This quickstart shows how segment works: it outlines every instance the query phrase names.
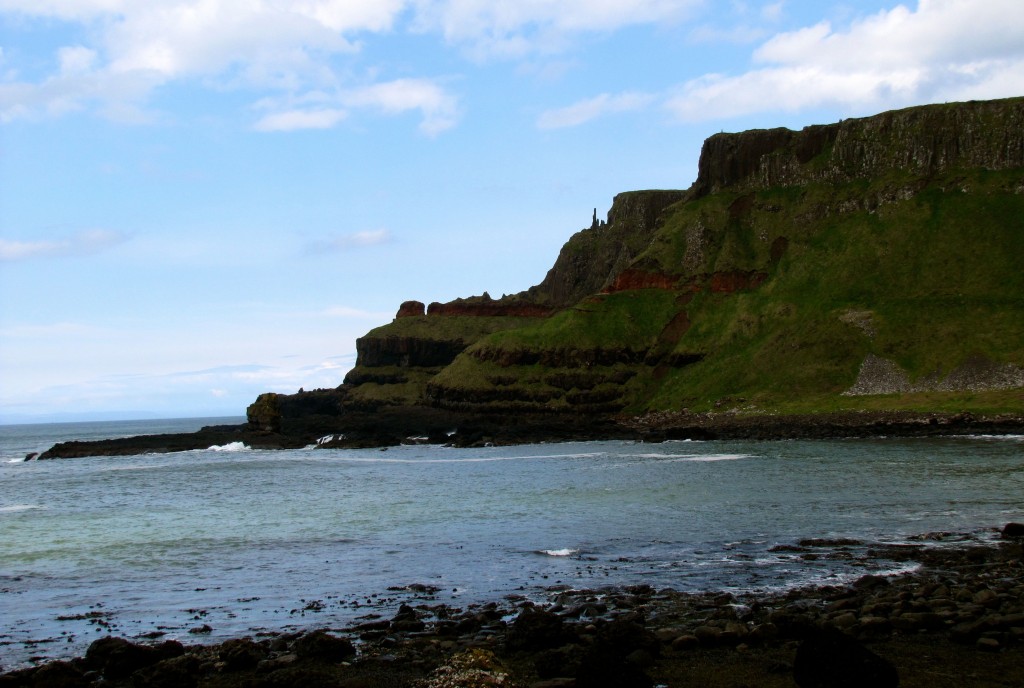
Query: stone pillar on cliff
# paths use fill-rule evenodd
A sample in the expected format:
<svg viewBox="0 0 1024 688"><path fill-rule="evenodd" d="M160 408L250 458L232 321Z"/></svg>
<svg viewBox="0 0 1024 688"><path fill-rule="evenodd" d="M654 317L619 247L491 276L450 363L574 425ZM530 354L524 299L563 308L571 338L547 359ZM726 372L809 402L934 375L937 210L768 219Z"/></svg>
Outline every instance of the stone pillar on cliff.
<svg viewBox="0 0 1024 688"><path fill-rule="evenodd" d="M600 224L598 220L596 212L597 208L594 208L591 229L595 229L599 228Z"/></svg>

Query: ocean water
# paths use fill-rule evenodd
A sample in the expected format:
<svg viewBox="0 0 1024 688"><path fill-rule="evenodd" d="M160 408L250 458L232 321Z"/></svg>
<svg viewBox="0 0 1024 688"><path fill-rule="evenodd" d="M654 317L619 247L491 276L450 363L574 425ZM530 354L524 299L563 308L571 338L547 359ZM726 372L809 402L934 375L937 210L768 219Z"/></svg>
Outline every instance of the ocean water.
<svg viewBox="0 0 1024 688"><path fill-rule="evenodd" d="M899 543L926 532L950 531L985 540L1004 522L1024 520L1024 436L764 442L589 442L464 449L416 445L373 450L254 451L238 445L171 454L24 462L24 456L61 440L190 430L225 419L200 420L0 426L0 667L9 668L35 660L76 655L101 634L177 638L185 642L313 627L341 626L372 612L387 614L402 602L427 599L462 607L515 594L542 600L556 587L592 588L643 583L685 591L779 590L806 584L844 582L869 572L896 572L907 565L864 557L872 543ZM853 539L865 543L807 558L785 548L804 538ZM211 629L202 636L188 633L203 625Z"/></svg>

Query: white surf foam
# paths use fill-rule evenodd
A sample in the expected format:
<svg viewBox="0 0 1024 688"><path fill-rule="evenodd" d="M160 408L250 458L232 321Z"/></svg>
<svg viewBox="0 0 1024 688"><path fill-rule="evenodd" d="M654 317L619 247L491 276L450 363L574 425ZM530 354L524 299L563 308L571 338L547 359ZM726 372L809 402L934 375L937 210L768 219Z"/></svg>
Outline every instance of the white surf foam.
<svg viewBox="0 0 1024 688"><path fill-rule="evenodd" d="M745 454L670 454L648 453L632 455L637 458L659 460L665 462L702 462L729 461L753 458L753 455Z"/></svg>
<svg viewBox="0 0 1024 688"><path fill-rule="evenodd" d="M41 510L46 508L42 506L33 504L15 504L17 505L12 505L0 507L0 513L13 513L34 510Z"/></svg>
<svg viewBox="0 0 1024 688"><path fill-rule="evenodd" d="M574 555L579 553L579 549L564 548L562 549L544 550L540 550L539 553L549 556L556 557L565 557Z"/></svg>
<svg viewBox="0 0 1024 688"><path fill-rule="evenodd" d="M247 451L251 450L251 448L240 441L236 441L223 445L214 445L208 448L208 451L228 452Z"/></svg>

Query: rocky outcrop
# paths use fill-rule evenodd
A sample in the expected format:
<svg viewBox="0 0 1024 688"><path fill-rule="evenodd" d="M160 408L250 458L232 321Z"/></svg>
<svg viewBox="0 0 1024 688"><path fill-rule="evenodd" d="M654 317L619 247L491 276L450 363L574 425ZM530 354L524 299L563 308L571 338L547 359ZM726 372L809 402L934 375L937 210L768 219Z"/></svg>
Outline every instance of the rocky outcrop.
<svg viewBox="0 0 1024 688"><path fill-rule="evenodd" d="M521 299L511 298L500 300L494 300L486 295L473 299L459 299L446 303L433 302L428 307L427 312L428 316L499 317L528 318L543 318L552 315L556 309L552 307L529 302Z"/></svg>
<svg viewBox="0 0 1024 688"><path fill-rule="evenodd" d="M779 128L713 135L703 145L698 168L698 177L688 194L691 199L726 190L795 186L818 182L834 184L873 179L897 172L915 178L926 178L957 168L1003 170L1024 167L1024 98L1005 100L922 106L826 125L809 126L800 131Z"/></svg>
<svg viewBox="0 0 1024 688"><path fill-rule="evenodd" d="M856 382L850 388L843 392L843 396L853 396L910 393L915 392L976 392L988 390L1006 390L1024 387L1024 368L1011 364L998 364L978 355L962 363L945 375L939 371L915 381L911 380L907 372L893 361L869 354L861 365Z"/></svg>
<svg viewBox="0 0 1024 688"><path fill-rule="evenodd" d="M621 193L615 196L606 224L594 225L572 236L562 249L554 265L541 283L522 294L526 299L556 309L564 308L575 304L584 298L608 288L642 251L648 247L661 217L668 207L682 200L685 192L677 190L650 190Z"/></svg>
<svg viewBox="0 0 1024 688"><path fill-rule="evenodd" d="M425 306L422 302L411 300L402 303L396 315L396 318L423 316L425 313Z"/></svg>
<svg viewBox="0 0 1024 688"><path fill-rule="evenodd" d="M395 366L404 368L415 367L435 367L447 365L453 361L455 357L465 349L467 343L460 339L429 339L417 337L386 336L382 337L363 337L356 340L358 367L380 367Z"/></svg>

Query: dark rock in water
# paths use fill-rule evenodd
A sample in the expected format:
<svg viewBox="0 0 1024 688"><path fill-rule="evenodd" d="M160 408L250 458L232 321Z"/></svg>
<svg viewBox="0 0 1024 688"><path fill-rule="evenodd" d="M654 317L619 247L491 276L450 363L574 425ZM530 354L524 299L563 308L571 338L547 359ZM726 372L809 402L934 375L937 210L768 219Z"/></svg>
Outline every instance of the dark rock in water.
<svg viewBox="0 0 1024 688"><path fill-rule="evenodd" d="M795 682L802 688L861 688L868 686L875 688L895 688L900 684L897 669L889 662L862 645L859 641L834 629L824 629L804 640L798 648L793 669Z"/></svg>
<svg viewBox="0 0 1024 688"><path fill-rule="evenodd" d="M106 678L110 680L118 680L126 678L138 670L152 665L165 658L157 649L149 646L135 644L123 638L108 636L94 641L87 650L85 659L88 666L98 671Z"/></svg>
<svg viewBox="0 0 1024 688"><path fill-rule="evenodd" d="M1015 538L1024 537L1024 523L1009 522L1004 526L1001 532L1001 537L1006 538Z"/></svg>
<svg viewBox="0 0 1024 688"><path fill-rule="evenodd" d="M533 609L527 609L519 614L509 629L507 636L507 646L510 651L528 651L552 649L560 647L574 641L576 637L575 633L566 626L562 617L548 611Z"/></svg>
<svg viewBox="0 0 1024 688"><path fill-rule="evenodd" d="M299 658L325 662L340 662L355 655L356 651L351 642L347 639L331 635L322 629L307 634L296 640L292 649Z"/></svg>

